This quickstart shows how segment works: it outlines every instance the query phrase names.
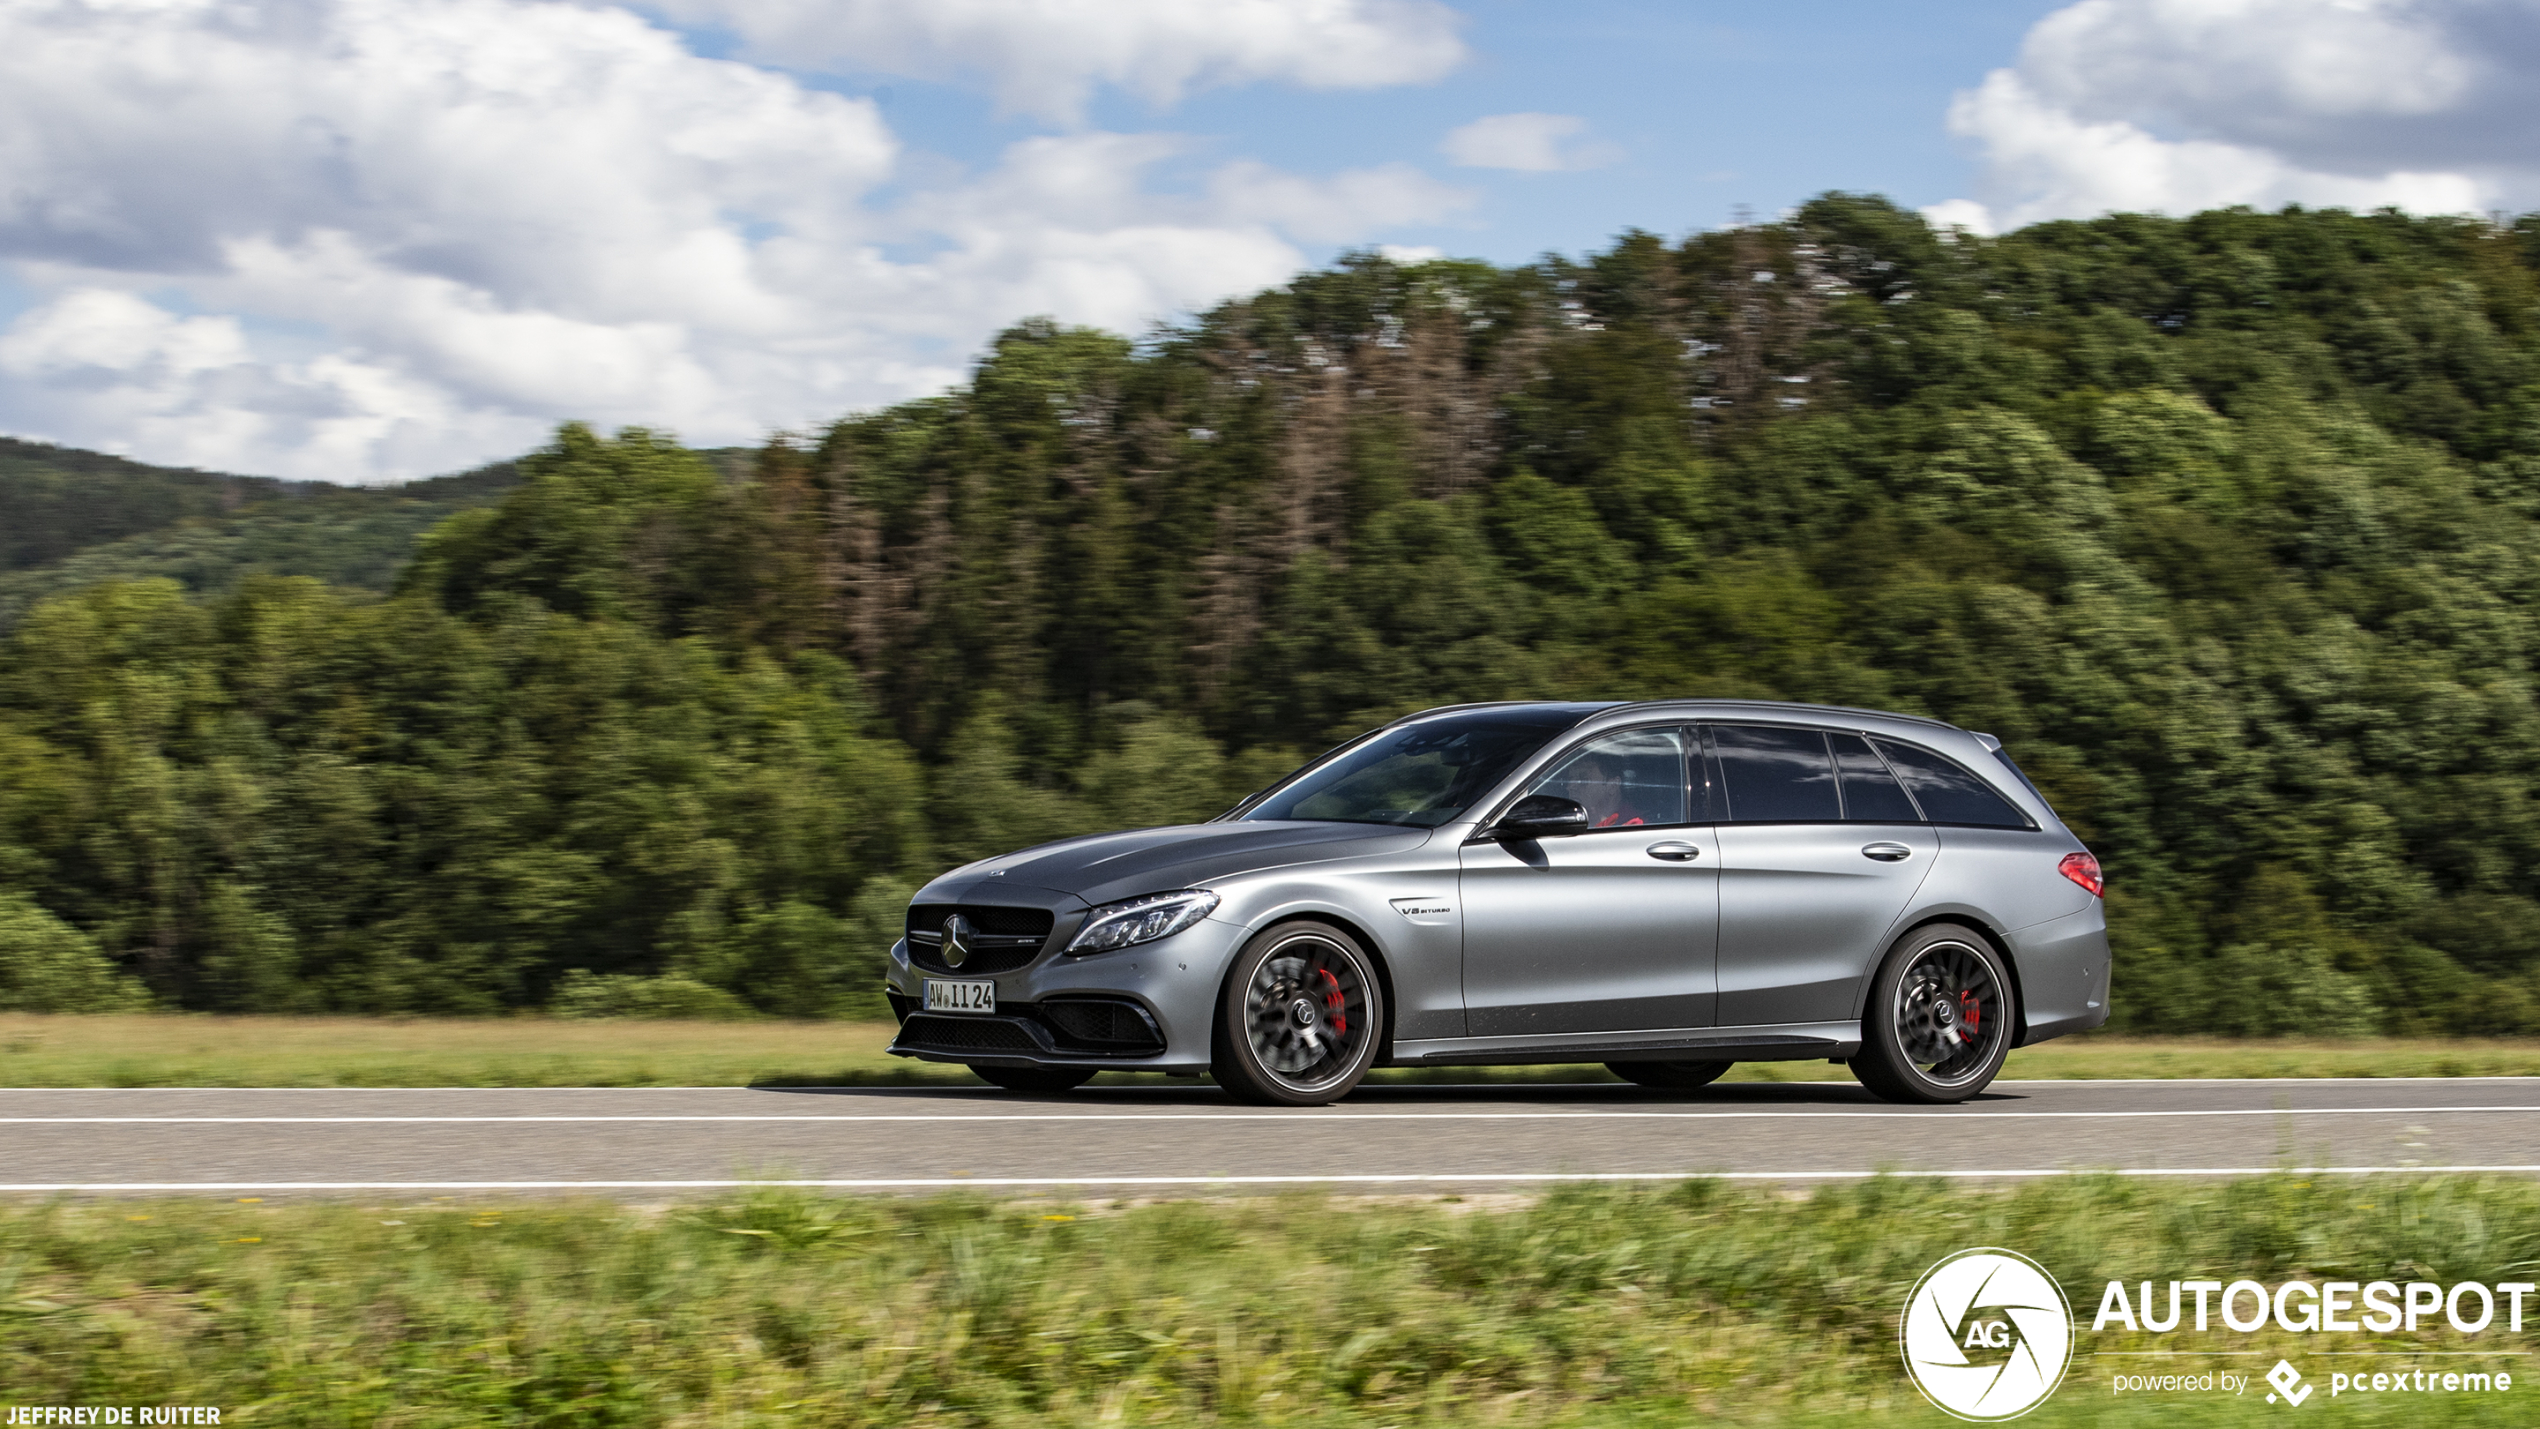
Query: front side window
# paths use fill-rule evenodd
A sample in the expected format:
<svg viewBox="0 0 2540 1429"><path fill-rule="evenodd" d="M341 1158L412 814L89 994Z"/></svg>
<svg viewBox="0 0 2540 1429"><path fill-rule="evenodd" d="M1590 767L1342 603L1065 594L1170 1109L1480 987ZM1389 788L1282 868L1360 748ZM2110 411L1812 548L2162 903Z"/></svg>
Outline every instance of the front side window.
<svg viewBox="0 0 2540 1429"><path fill-rule="evenodd" d="M1815 730L1762 726L1714 726L1711 733L1728 805L1726 817L1741 822L1837 821L1842 817L1833 764L1824 735Z"/></svg>
<svg viewBox="0 0 2540 1429"><path fill-rule="evenodd" d="M1535 711L1490 710L1440 717L1380 733L1362 743L1342 749L1292 778L1237 818L1242 821L1339 821L1435 828L1461 816L1545 744L1582 718L1578 709Z"/></svg>
<svg viewBox="0 0 2540 1429"><path fill-rule="evenodd" d="M1550 795L1574 800L1588 811L1590 829L1675 825L1688 823L1686 769L1687 742L1681 730L1669 728L1625 731L1593 739L1562 760L1524 792L1529 795Z"/></svg>
<svg viewBox="0 0 2540 1429"><path fill-rule="evenodd" d="M2023 829L2033 827L2026 816L1972 773L1941 756L1920 748L1879 740L1877 745L1922 809L1924 817L1935 823Z"/></svg>

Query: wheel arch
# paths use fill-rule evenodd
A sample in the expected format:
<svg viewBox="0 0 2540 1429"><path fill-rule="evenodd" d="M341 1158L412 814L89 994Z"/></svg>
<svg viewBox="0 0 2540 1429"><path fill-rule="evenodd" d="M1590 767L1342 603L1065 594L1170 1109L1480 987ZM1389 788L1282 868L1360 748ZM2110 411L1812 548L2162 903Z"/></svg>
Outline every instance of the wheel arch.
<svg viewBox="0 0 2540 1429"><path fill-rule="evenodd" d="M1969 928L1982 938L2001 961L2010 978L2016 1011L2012 1028L2012 1048L2017 1049L2025 1039L2028 1028L2028 1000L2019 963L2006 936L1989 919L1969 908L1928 910L1897 930L1887 943L1863 980L1859 1014L1865 1025L1869 1014L1867 999L1879 969L1904 941L1926 928L1943 923Z"/></svg>
<svg viewBox="0 0 2540 1429"><path fill-rule="evenodd" d="M1397 1012L1397 1001L1391 966L1382 945L1355 919L1337 911L1314 907L1287 909L1265 918L1237 946L1238 954L1256 938L1282 927L1299 923L1319 923L1348 935L1365 953L1373 965L1383 999L1383 1018L1379 1028L1375 1060L1371 1065L1381 1065L1391 1057ZM1223 1008L1225 987L1234 974L1237 957L1230 957L1220 980L1218 1005Z"/></svg>

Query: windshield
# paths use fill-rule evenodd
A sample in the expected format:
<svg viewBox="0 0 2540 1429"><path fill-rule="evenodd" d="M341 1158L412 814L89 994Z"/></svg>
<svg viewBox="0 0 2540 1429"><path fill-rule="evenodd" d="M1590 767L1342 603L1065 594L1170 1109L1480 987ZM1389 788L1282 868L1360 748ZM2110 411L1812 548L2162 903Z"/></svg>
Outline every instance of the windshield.
<svg viewBox="0 0 2540 1429"><path fill-rule="evenodd" d="M1378 823L1433 828L1455 820L1504 780L1524 759L1596 708L1592 706L1540 706L1482 710L1436 718L1388 731L1339 752L1303 772L1239 817L1241 821L1332 821Z"/></svg>

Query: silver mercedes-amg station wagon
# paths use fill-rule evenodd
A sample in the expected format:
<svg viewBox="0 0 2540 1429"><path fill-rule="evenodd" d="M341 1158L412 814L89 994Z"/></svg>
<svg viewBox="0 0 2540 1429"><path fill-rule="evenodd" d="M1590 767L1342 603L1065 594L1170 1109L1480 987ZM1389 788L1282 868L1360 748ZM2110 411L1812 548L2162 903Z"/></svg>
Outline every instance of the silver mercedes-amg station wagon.
<svg viewBox="0 0 2540 1429"><path fill-rule="evenodd" d="M1833 1059L1889 1100L1947 1103L1973 1096L1995 1077L2010 1049L2105 1022L2111 974L2097 863L1992 737L1913 716L1779 702L1465 704L1412 715L1352 740L1208 823L1068 839L956 868L916 894L888 973L899 1055L966 1064L987 1081L1016 1090L1064 1091L1105 1070L1209 1074L1238 1098L1310 1106L1344 1097L1371 1067L1596 1062L1645 1087L1698 1088L1738 1061Z"/></svg>

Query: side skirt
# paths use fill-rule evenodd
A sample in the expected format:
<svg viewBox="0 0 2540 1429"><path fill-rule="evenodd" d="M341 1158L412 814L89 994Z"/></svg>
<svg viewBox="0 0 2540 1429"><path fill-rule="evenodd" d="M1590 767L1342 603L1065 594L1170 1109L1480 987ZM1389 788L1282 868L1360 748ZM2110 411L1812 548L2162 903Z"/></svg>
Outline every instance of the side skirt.
<svg viewBox="0 0 2540 1429"><path fill-rule="evenodd" d="M1844 1060L1859 1052L1861 1038L1858 1022L1717 1029L1681 1029L1640 1032L1565 1034L1560 1036L1429 1039L1397 1043L1380 1066L1515 1065L1567 1062Z"/></svg>

